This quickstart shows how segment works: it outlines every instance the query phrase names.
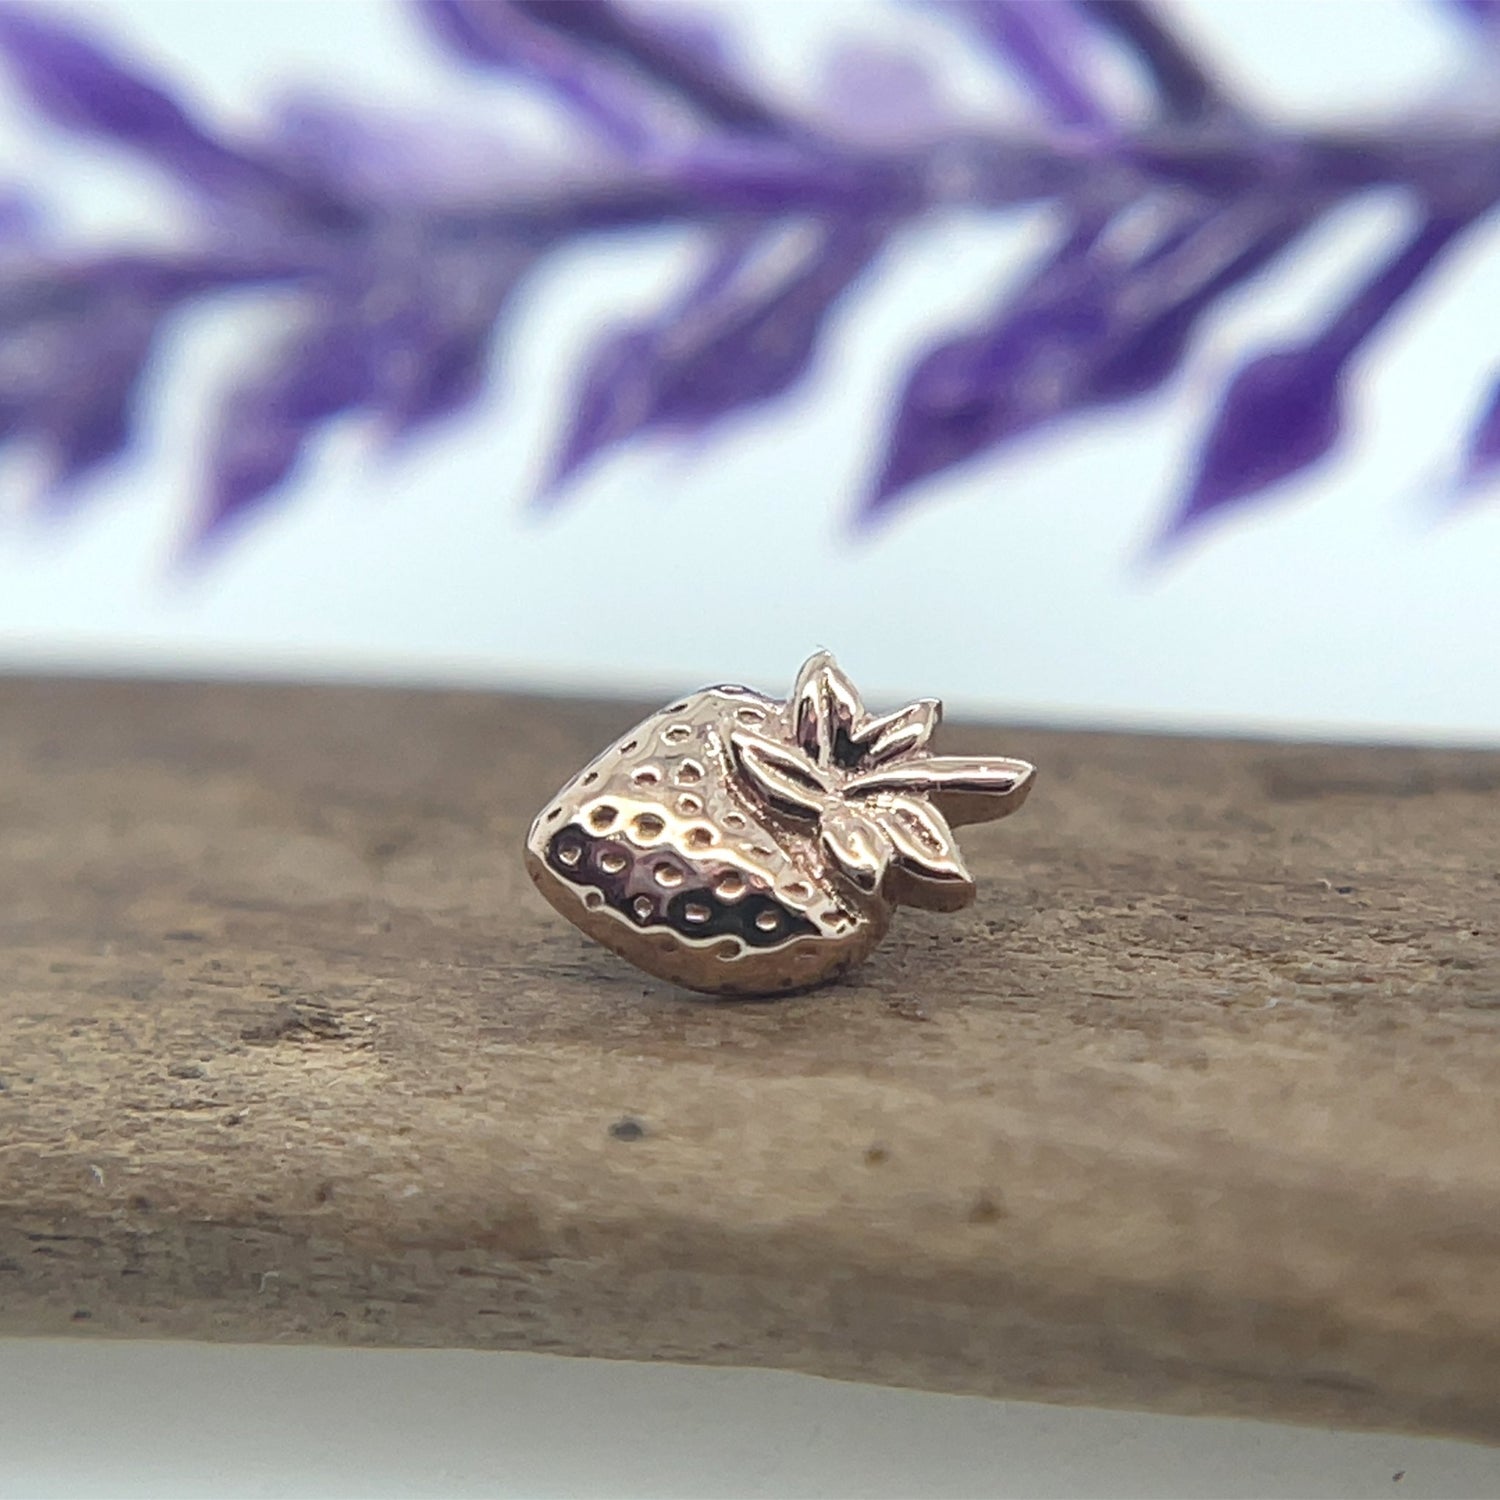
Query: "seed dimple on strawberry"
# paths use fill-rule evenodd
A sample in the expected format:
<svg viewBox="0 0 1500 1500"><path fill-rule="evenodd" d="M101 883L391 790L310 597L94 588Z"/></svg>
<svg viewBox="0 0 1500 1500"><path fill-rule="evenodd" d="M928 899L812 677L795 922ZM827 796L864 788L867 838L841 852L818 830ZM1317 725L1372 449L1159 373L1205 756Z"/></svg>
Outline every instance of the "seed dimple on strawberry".
<svg viewBox="0 0 1500 1500"><path fill-rule="evenodd" d="M584 930L649 972L710 993L769 993L810 986L861 960L885 932L897 902L949 909L973 899L974 884L958 853L944 807L956 824L1010 811L1024 799L1033 770L1023 762L934 756L926 747L942 711L936 700L923 700L884 716L871 716L830 655L820 652L805 664L785 702L738 687L709 688L648 718L571 781L531 828L527 865L547 900Z"/></svg>

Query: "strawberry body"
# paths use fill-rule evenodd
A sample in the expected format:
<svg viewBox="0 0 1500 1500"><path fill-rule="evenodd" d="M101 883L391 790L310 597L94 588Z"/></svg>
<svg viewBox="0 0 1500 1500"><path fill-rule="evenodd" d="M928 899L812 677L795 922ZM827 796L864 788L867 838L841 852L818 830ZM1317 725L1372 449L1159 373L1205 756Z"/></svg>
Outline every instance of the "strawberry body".
<svg viewBox="0 0 1500 1500"><path fill-rule="evenodd" d="M724 994L768 994L811 986L860 961L885 932L890 916L884 905L842 888L814 836L791 819L777 816L747 791L733 761L730 736L739 728L763 729L780 721L785 705L744 688L718 687L701 692L643 721L570 781L533 824L527 842L527 867L542 893L565 917L639 967L688 988Z"/></svg>
<svg viewBox="0 0 1500 1500"><path fill-rule="evenodd" d="M723 995L772 994L811 987L859 962L882 937L899 902L950 911L974 899L974 885L954 842L950 824L998 817L1020 805L1029 787L1033 768L1021 761L935 756L927 747L942 712L936 700L920 700L886 716L871 716L830 655L820 652L805 664L788 699L780 701L735 685L705 689L645 719L565 785L532 824L526 843L527 869L547 900L574 924L645 971L690 988Z"/></svg>

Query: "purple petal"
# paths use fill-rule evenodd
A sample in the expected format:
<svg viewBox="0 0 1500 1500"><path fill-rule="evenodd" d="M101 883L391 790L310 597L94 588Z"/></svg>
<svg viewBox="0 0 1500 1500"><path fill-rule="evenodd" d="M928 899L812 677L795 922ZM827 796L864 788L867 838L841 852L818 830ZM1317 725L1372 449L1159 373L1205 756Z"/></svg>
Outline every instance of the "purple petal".
<svg viewBox="0 0 1500 1500"><path fill-rule="evenodd" d="M423 243L386 247L385 257L344 271L341 298L315 311L263 376L243 385L225 400L210 464L209 491L198 541L210 540L262 502L292 474L307 445L331 419L360 409L381 415L391 435L399 438L469 402L483 386L497 318L536 253L527 248L481 243L450 245Z"/></svg>
<svg viewBox="0 0 1500 1500"><path fill-rule="evenodd" d="M58 267L39 260L16 267L0 284L0 440L24 436L37 445L48 464L50 487L56 496L66 493L78 478L120 453L129 444L139 383L167 315L185 297L224 286L276 279L286 268L263 262L190 257L179 260L116 256L85 265Z"/></svg>
<svg viewBox="0 0 1500 1500"><path fill-rule="evenodd" d="M1203 452L1188 498L1171 524L1171 533L1180 534L1208 515L1294 475L1324 457L1336 443L1340 431L1342 360L1317 343L1303 348L1278 351L1261 356L1242 369L1231 383Z"/></svg>
<svg viewBox="0 0 1500 1500"><path fill-rule="evenodd" d="M914 368L899 401L895 426L869 512L879 511L912 484L1035 427L1073 407L1073 390L1086 353L1105 336L1114 295L1110 269L1096 256L1096 232L1091 226L1078 228L991 325L931 350Z"/></svg>
<svg viewBox="0 0 1500 1500"><path fill-rule="evenodd" d="M379 331L372 400L395 437L403 437L428 422L450 415L472 401L483 388L497 324L520 280L536 259L534 251L501 245L433 252L424 257L422 283L409 300Z"/></svg>
<svg viewBox="0 0 1500 1500"><path fill-rule="evenodd" d="M1497 385L1469 437L1460 482L1461 490L1470 492L1486 486L1500 474L1500 385Z"/></svg>
<svg viewBox="0 0 1500 1500"><path fill-rule="evenodd" d="M1113 31L1135 56L1151 79L1164 113L1178 120L1196 120L1213 113L1230 114L1234 113L1218 81L1184 45L1174 30L1162 22L1146 0L1082 0L1085 9L1102 26Z"/></svg>
<svg viewBox="0 0 1500 1500"><path fill-rule="evenodd" d="M968 21L1012 66L1055 121L1064 126L1106 130L1112 126L1111 114L1099 100L1096 83L1090 76L1085 57L1089 36L1070 0L946 0L938 9Z"/></svg>
<svg viewBox="0 0 1500 1500"><path fill-rule="evenodd" d="M476 203L502 201L544 185L556 191L579 156L576 151L521 155L504 136L493 130L471 131L448 120L413 119L381 105L292 92L276 102L265 143L277 162L315 193L350 203L366 225L372 220L410 223L417 216L469 213Z"/></svg>
<svg viewBox="0 0 1500 1500"><path fill-rule="evenodd" d="M783 128L781 119L742 84L724 64L722 43L705 45L704 38L630 12L605 0L512 0L516 9L562 34L569 35L630 66L654 84L683 100L708 122L732 131L776 133Z"/></svg>
<svg viewBox="0 0 1500 1500"><path fill-rule="evenodd" d="M67 27L13 3L0 5L0 51L32 103L56 124L105 138L140 151L191 181L213 189L267 180L264 166L221 144L204 131L162 87L132 72L101 47Z"/></svg>
<svg viewBox="0 0 1500 1500"><path fill-rule="evenodd" d="M270 371L232 391L223 403L210 458L207 503L199 521L196 542L200 547L240 522L292 473L312 437L329 420L369 402L374 392L374 357L368 324L348 309L325 309L292 338Z"/></svg>
<svg viewBox="0 0 1500 1500"><path fill-rule="evenodd" d="M1159 388L1179 371L1198 322L1225 294L1262 272L1307 226L1304 213L1251 202L1238 211L1205 217L1173 242L1167 255L1145 268L1166 281L1169 291L1145 309L1138 322L1125 321L1118 344L1103 352L1091 376L1081 406L1092 406L1136 398Z"/></svg>
<svg viewBox="0 0 1500 1500"><path fill-rule="evenodd" d="M735 239L723 246L705 275L680 302L653 323L617 332L596 354L582 382L572 423L555 472L555 486L600 452L645 431L667 427L693 429L788 390L807 370L817 339L833 306L872 261L884 238L880 227L843 220L829 223L799 223Z"/></svg>
<svg viewBox="0 0 1500 1500"><path fill-rule="evenodd" d="M1168 538L1181 535L1208 515L1294 475L1322 458L1337 442L1341 416L1343 380L1350 361L1470 222L1467 218L1438 217L1424 221L1395 255L1363 284L1314 338L1302 347L1271 352L1252 361L1232 381L1204 449L1193 484L1169 527Z"/></svg>
<svg viewBox="0 0 1500 1500"><path fill-rule="evenodd" d="M0 252L29 251L42 239L45 231L45 218L39 206L31 195L15 187L0 188Z"/></svg>
<svg viewBox="0 0 1500 1500"><path fill-rule="evenodd" d="M932 69L912 53L855 39L835 47L827 58L814 106L818 129L824 134L877 150L919 142L936 142L954 130L954 114L943 99Z"/></svg>
<svg viewBox="0 0 1500 1500"><path fill-rule="evenodd" d="M611 145L630 154L647 149L657 135L656 104L630 80L571 37L525 14L522 8L505 0L417 0L417 10L436 37L460 56L481 67L503 69L541 83L572 107Z"/></svg>
<svg viewBox="0 0 1500 1500"><path fill-rule="evenodd" d="M1402 247L1351 296L1319 337L1330 345L1342 360L1349 358L1392 315L1452 244L1474 221L1476 214L1436 215L1423 221Z"/></svg>
<svg viewBox="0 0 1500 1500"><path fill-rule="evenodd" d="M868 519L882 512L916 482L1083 410L1153 391L1177 373L1197 321L1222 295L1263 267L1295 234L1297 223L1282 209L1261 205L1225 212L1170 200L1135 203L1121 216L1080 222L1050 259L986 326L930 352L908 377L878 483L864 511ZM1149 239L1143 248L1119 248L1144 229Z"/></svg>
<svg viewBox="0 0 1500 1500"><path fill-rule="evenodd" d="M1500 0L1448 0L1449 5L1468 19L1486 27L1500 27Z"/></svg>
<svg viewBox="0 0 1500 1500"><path fill-rule="evenodd" d="M127 297L106 300L77 332L66 358L53 369L51 396L33 412L33 427L49 459L51 488L61 493L89 471L122 452L131 440L133 411L140 381L162 323L162 308Z"/></svg>

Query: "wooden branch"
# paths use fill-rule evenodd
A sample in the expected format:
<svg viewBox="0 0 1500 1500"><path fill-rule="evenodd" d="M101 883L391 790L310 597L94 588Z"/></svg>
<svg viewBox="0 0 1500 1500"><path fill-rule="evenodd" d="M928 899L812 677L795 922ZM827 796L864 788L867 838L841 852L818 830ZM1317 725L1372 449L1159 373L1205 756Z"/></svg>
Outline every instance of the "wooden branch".
<svg viewBox="0 0 1500 1500"><path fill-rule="evenodd" d="M910 914L851 982L779 1003L712 1003L643 978L579 937L529 887L518 854L527 820L570 770L633 720L637 707L375 690L13 681L0 685L0 1330L494 1347L790 1367L850 1378L1050 1400L1500 1436L1500 756L1006 730L950 734L949 748L1017 753L1042 767L1036 794L1019 818L964 837L982 898L959 916Z"/></svg>

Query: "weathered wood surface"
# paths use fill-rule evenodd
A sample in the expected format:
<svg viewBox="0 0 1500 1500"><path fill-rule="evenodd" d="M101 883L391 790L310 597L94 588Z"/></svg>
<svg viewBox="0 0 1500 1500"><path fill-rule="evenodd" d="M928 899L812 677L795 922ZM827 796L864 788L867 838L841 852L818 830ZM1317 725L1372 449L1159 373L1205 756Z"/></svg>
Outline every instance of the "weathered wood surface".
<svg viewBox="0 0 1500 1500"><path fill-rule="evenodd" d="M0 684L0 1330L481 1346L783 1366L860 1379L1029 1398L1409 1428L1500 1439L1500 757L1474 753L1316 748L1018 730L949 733L949 746L1023 754L1042 768L1035 796L1016 820L965 834L982 900L958 917L910 914L852 982L777 1003L712 1003L642 978L578 937L530 889L517 856L527 820L569 770L632 721L637 707L369 690L13 681Z"/></svg>

